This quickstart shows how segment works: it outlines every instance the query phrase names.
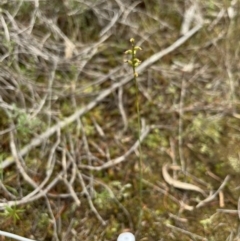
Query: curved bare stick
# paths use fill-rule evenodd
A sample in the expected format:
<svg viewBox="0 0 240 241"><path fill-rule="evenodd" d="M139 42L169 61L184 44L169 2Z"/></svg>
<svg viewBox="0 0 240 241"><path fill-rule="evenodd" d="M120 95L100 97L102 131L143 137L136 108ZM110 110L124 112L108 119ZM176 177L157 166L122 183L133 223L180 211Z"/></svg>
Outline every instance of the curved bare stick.
<svg viewBox="0 0 240 241"><path fill-rule="evenodd" d="M138 148L139 145L148 134L150 130L150 127L146 126L142 131L140 138L140 142L138 141L136 141L132 147L123 155L119 157L109 161L100 166L95 166L83 165L79 165L80 168L84 169L100 171L104 169L106 169L116 165L126 160L127 157Z"/></svg>
<svg viewBox="0 0 240 241"><path fill-rule="evenodd" d="M207 203L213 200L214 200L214 199L218 194L225 186L229 180L230 179L230 175L227 175L222 183L216 192L211 195L205 199L198 203L199 204L195 207L198 208L199 208L203 206Z"/></svg>
<svg viewBox="0 0 240 241"><path fill-rule="evenodd" d="M21 241L37 241L35 240L26 238L15 234L3 231L0 230L0 235L14 239Z"/></svg>
<svg viewBox="0 0 240 241"><path fill-rule="evenodd" d="M58 182L58 181L62 179L64 174L64 171L62 171L62 172L58 174L50 184L44 189L40 192L38 193L34 196L28 199L24 198L20 199L22 200L9 201L2 203L0 203L0 210L4 210L6 206L10 206L8 207L20 205L32 202L39 199L39 198L44 197L45 197L51 188L53 188Z"/></svg>
<svg viewBox="0 0 240 241"><path fill-rule="evenodd" d="M167 183L175 188L186 190L195 191L201 193L205 196L206 196L206 193L199 187L195 185L188 183L179 181L172 178L168 172L169 166L169 164L167 163L165 163L162 168L162 174L164 179Z"/></svg>
<svg viewBox="0 0 240 241"><path fill-rule="evenodd" d="M57 133L57 140L56 142L51 149L49 158L48 159L46 175L45 179L36 187L35 188L32 192L27 195L28 196L23 197L23 201L24 199L28 200L42 190L45 185L49 180L53 172L53 170L55 165L55 161L53 160L53 156L56 149L60 143L60 130L58 130Z"/></svg>
<svg viewBox="0 0 240 241"><path fill-rule="evenodd" d="M61 180L63 179L64 174L65 174L67 169L71 166L71 162L68 162L67 165L66 170L63 170L47 185L45 189L42 189L37 193L33 196L32 197L31 193L26 196L19 200L10 201L4 202L0 202L0 210L4 210L6 206L15 206L24 204L32 202L46 196L51 189ZM38 188L39 187L35 188L38 189ZM29 197L27 196L29 195Z"/></svg>
<svg viewBox="0 0 240 241"><path fill-rule="evenodd" d="M131 216L127 210L121 203L117 198L112 190L108 185L101 181L96 179L96 178L92 181L94 181L94 183L100 184L102 186L106 189L109 194L110 198L112 198L122 210L123 212L126 216L128 218L129 226L131 230L133 229L133 225ZM89 180L92 178L84 174L82 174L82 177Z"/></svg>
<svg viewBox="0 0 240 241"><path fill-rule="evenodd" d="M78 119L86 113L91 110L106 97L112 93L115 90L129 82L132 78L132 75L129 75L121 81L112 85L112 86L105 90L100 93L97 98L84 107L76 111L75 113L61 121L47 130L37 137L32 139L32 141L22 149L19 151L19 155L22 156L26 155L29 151L35 147L40 145L41 143L52 135L60 128L60 129L65 127L71 123ZM176 49L186 42L192 36L201 29L202 25L197 25L182 37L175 41L172 45L165 49L153 55L142 63L142 64L135 69L139 73L143 72L145 69L163 57ZM14 163L14 157L10 156L1 163L0 164L0 169L4 169Z"/></svg>

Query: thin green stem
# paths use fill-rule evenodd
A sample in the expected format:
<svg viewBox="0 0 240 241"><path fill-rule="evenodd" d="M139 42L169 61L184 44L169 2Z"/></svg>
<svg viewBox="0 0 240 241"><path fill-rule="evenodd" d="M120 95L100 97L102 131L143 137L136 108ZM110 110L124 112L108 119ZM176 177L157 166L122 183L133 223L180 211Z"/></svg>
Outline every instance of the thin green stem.
<svg viewBox="0 0 240 241"><path fill-rule="evenodd" d="M136 89L136 107L137 113L138 131L139 150L139 157L138 161L139 169L139 204L140 202L139 208L138 227L138 232L139 232L141 227L142 217L143 212L142 211L143 201L142 188L143 190L142 181L143 176L142 163L142 150L140 138L141 134L141 126L140 107L140 100L138 84L137 79L138 73L137 75L135 63L136 61L136 52L135 45L134 41L130 42L132 43L132 67L134 79L134 81Z"/></svg>
<svg viewBox="0 0 240 241"><path fill-rule="evenodd" d="M140 137L141 135L141 127L140 108L140 98L138 85L137 81L138 73L136 72L136 68L141 62L136 56L137 51L142 49L140 47L135 45L135 40L131 37L130 42L132 46L130 50L125 51L125 54L127 54L131 55L131 59L129 60L124 61L129 63L128 64L132 67L133 73L133 77L136 89L136 105L138 124L138 132L139 152L139 157L138 161L139 171L139 212L137 228L139 235L141 228L142 218L143 214L142 210L143 204L143 196L142 192L143 188L142 182L143 176L142 162L143 164L142 157L142 149Z"/></svg>

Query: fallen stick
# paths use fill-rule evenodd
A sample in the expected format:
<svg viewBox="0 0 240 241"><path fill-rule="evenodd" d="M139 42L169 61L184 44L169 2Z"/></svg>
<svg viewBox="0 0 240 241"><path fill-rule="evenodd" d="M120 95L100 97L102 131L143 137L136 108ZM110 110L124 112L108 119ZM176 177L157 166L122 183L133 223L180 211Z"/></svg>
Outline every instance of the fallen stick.
<svg viewBox="0 0 240 241"><path fill-rule="evenodd" d="M169 168L170 165L167 163L163 165L162 170L162 174L164 179L167 183L175 188L176 188L189 191L195 191L200 193L206 196L206 193L199 187L195 185L188 183L179 181L172 178L168 172Z"/></svg>
<svg viewBox="0 0 240 241"><path fill-rule="evenodd" d="M224 180L222 184L220 186L217 191L205 199L198 203L199 204L195 207L198 208L199 208L203 206L207 203L215 199L215 198L219 193L225 186L229 180L231 178L229 177L231 176L227 175Z"/></svg>
<svg viewBox="0 0 240 241"><path fill-rule="evenodd" d="M15 234L3 231L0 230L0 235L6 237L7 237L21 241L37 241L35 240L26 238Z"/></svg>
<svg viewBox="0 0 240 241"><path fill-rule="evenodd" d="M148 126L143 129L141 134L139 140L137 140L133 146L123 155L112 160L107 161L107 162L100 166L95 166L83 165L79 165L80 168L84 169L100 171L114 166L127 160L127 157L136 150L145 137L147 136L150 130L150 129Z"/></svg>

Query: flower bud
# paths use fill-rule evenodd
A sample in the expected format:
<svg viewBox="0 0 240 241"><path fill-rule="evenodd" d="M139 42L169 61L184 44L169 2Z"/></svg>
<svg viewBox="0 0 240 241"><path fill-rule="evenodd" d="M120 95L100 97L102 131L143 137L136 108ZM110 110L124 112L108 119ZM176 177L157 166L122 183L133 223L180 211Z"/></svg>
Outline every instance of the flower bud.
<svg viewBox="0 0 240 241"><path fill-rule="evenodd" d="M142 48L138 46L136 46L135 45L134 50L142 50Z"/></svg>
<svg viewBox="0 0 240 241"><path fill-rule="evenodd" d="M127 50L123 53L128 54L132 54L132 50Z"/></svg>

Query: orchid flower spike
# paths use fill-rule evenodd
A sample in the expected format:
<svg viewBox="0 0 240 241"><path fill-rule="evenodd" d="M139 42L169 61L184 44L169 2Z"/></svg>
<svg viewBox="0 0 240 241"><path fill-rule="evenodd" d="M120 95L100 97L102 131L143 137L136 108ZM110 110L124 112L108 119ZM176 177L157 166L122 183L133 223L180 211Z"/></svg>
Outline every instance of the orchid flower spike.
<svg viewBox="0 0 240 241"><path fill-rule="evenodd" d="M123 232L125 233L122 233L118 236L117 241L135 241L135 237L132 233L128 232Z"/></svg>

